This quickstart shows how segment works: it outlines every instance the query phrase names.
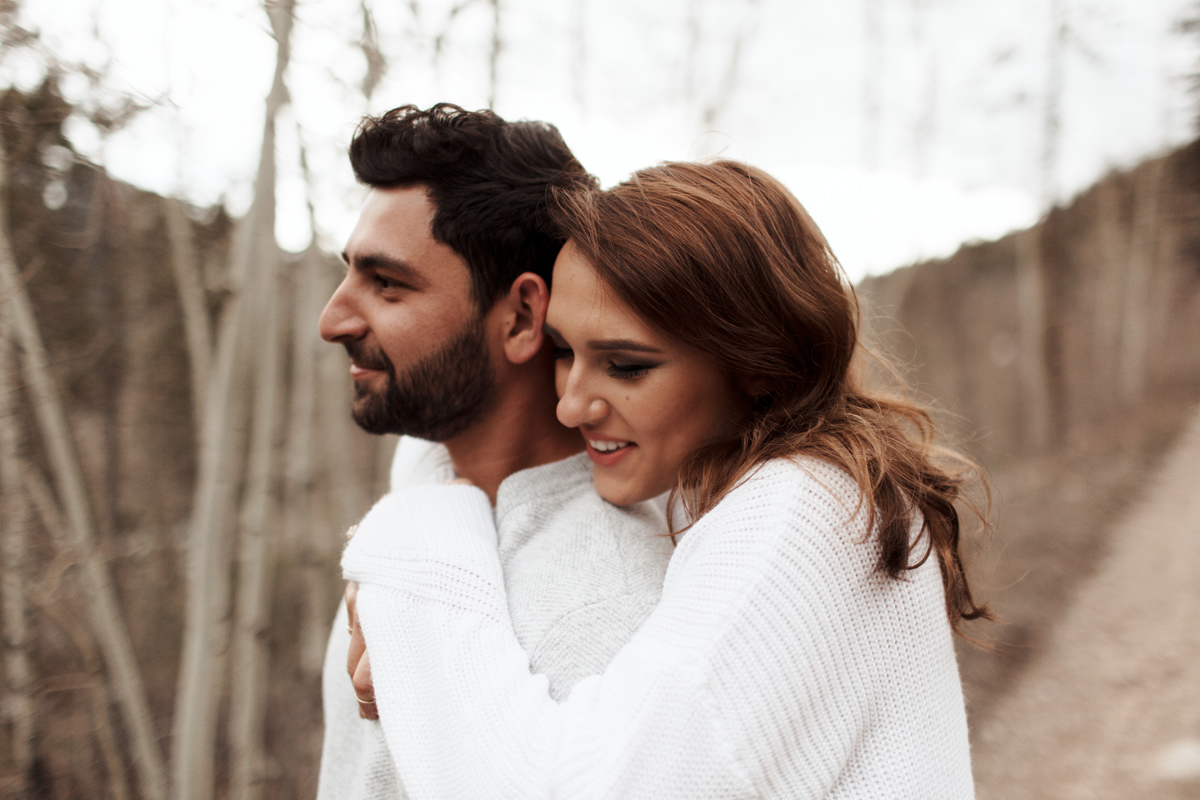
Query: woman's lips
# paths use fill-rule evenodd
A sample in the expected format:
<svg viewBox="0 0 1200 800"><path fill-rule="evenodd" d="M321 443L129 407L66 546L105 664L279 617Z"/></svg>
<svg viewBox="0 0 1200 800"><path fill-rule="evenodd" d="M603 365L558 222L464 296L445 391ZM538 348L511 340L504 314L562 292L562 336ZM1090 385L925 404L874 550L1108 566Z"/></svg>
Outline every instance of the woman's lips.
<svg viewBox="0 0 1200 800"><path fill-rule="evenodd" d="M635 448L636 444L632 442L602 438L594 438L584 435L586 451L591 460L598 466L612 466L619 462Z"/></svg>

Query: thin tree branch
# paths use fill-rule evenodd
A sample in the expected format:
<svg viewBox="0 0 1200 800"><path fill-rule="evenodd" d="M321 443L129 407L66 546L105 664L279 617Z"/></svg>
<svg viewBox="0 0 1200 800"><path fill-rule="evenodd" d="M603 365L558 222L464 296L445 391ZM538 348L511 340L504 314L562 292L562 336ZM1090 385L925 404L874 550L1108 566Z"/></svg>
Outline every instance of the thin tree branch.
<svg viewBox="0 0 1200 800"><path fill-rule="evenodd" d="M128 729L141 793L148 800L166 800L165 768L157 743L141 673L112 579L95 546L95 535L81 468L70 430L48 367L47 358L32 308L14 260L8 238L7 209L0 203L0 294L4 299L22 349L25 378L66 512L73 543L84 555L84 585L89 595L88 607ZM0 197L5 196L6 157L0 140Z"/></svg>

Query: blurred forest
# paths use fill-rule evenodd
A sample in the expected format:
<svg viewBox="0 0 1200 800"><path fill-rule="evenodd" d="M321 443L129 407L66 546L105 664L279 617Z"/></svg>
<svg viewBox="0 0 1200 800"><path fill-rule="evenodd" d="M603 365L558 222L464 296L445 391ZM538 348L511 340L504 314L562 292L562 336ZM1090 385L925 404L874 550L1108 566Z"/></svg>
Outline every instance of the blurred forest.
<svg viewBox="0 0 1200 800"><path fill-rule="evenodd" d="M316 337L316 318L342 272L335 257L315 247L293 255L275 245L276 125L286 101L292 2L271 2L266 16L278 46L273 87L266 101L253 205L241 219L130 187L76 153L62 128L72 110L56 83L73 65L60 61L38 91L0 95L0 626L3 638L0 797L285 798L314 796L321 739L319 670L340 587L337 563L343 532L384 489L392 442L360 433L350 420L345 356ZM1115 757L1129 742L1103 723L1034 747L1029 730L1052 730L1050 716L1085 719L1066 693L1037 694L1023 707L1028 678L1067 662L1056 644L1129 532L1121 522L1184 440L1200 400L1200 142L1104 178L1031 228L860 284L871 342L903 362L921 395L935 399L950 437L982 461L995 482L995 530L969 542L980 593L1006 621L975 629L993 648L960 648L981 797L1200 797L1200 768L1161 774ZM1200 664L1195 616L1175 614L1171 638L1192 648L1159 653L1151 689L1164 698L1193 697L1162 712L1172 725L1143 734L1146 759L1173 742L1200 741L1197 675L1167 657ZM139 111L136 100L109 98L86 111L99 126L114 129ZM1086 653L1099 664L1144 646L1132 635ZM1066 757L1075 752L1111 752L1118 777ZM365 95L386 65L365 35ZM1145 700L1115 694L1090 701L1136 715ZM8 24L4 47L37 47L36 37ZM1200 542L1199 517L1182 520L1172 534ZM1113 685L1144 688L1149 679L1134 671ZM1195 548L1172 551L1196 569ZM1200 611L1194 592L1173 600Z"/></svg>

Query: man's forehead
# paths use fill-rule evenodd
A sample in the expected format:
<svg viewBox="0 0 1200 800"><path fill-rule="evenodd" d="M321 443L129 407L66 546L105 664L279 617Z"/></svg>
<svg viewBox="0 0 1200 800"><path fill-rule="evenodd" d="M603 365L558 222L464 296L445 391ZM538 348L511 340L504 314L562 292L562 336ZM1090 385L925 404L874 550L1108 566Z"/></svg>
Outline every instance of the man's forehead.
<svg viewBox="0 0 1200 800"><path fill-rule="evenodd" d="M408 187L372 189L365 202L358 221L347 242L342 255L347 264L358 269L388 270L393 273L411 273L433 283L442 284L448 281L466 292L469 282L469 269L464 259L452 248L434 238L431 227L435 209L424 186L417 185Z"/></svg>
<svg viewBox="0 0 1200 800"><path fill-rule="evenodd" d="M419 186L393 189L373 189L368 195L355 226L346 243L344 254L351 259L374 254L387 254L393 258L413 264L419 261L422 253L437 243L432 234L433 205Z"/></svg>

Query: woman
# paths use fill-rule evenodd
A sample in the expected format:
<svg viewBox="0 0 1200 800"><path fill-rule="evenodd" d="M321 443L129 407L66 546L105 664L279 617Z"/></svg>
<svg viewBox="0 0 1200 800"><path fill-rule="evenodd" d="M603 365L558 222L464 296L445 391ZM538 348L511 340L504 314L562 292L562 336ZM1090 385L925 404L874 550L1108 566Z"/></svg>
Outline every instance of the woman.
<svg viewBox="0 0 1200 800"><path fill-rule="evenodd" d="M562 704L548 698L545 678L531 675L508 620L487 498L471 486L427 487L387 497L366 516L342 561L347 577L359 581L358 612L367 639L381 720L404 784L413 797L960 798L973 796L964 708L951 637L960 622L988 613L971 599L958 551L957 478L932 463L930 447L907 432L929 436L928 417L914 406L865 393L851 367L858 349L855 303L818 228L784 187L760 170L733 162L657 166L606 192L563 192L557 218L571 239L558 259L546 329L556 347L560 421L580 429L594 464L594 487L605 500L624 505L672 491L679 539L657 608L602 675L583 680Z"/></svg>

